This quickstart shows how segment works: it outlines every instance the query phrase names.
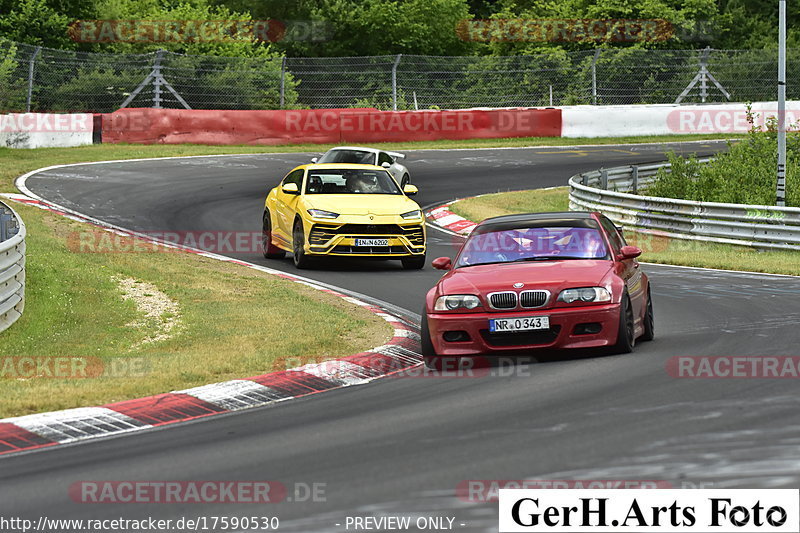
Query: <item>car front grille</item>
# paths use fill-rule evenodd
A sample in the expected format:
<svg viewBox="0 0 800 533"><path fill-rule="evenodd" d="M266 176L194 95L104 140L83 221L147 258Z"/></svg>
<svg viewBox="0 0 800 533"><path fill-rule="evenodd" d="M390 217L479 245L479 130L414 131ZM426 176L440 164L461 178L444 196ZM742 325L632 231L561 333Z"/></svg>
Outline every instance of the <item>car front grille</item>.
<svg viewBox="0 0 800 533"><path fill-rule="evenodd" d="M536 308L544 306L547 302L549 295L548 291L540 290L530 290L520 292L520 305L524 308Z"/></svg>
<svg viewBox="0 0 800 533"><path fill-rule="evenodd" d="M324 224L315 224L312 228L309 234L309 243L312 245L322 245L326 243L331 239L339 235L349 237L366 236L403 236L408 239L411 244L416 246L420 246L424 245L424 234L423 227L419 225L407 226L402 226L394 224L346 224L342 225Z"/></svg>
<svg viewBox="0 0 800 533"><path fill-rule="evenodd" d="M493 333L485 329L479 331L483 339L489 346L503 347L545 345L553 343L557 338L561 328L559 325L552 325L551 329L545 330L521 332L509 332Z"/></svg>
<svg viewBox="0 0 800 533"><path fill-rule="evenodd" d="M359 247L343 245L337 245L331 251L331 253L338 254L357 254L361 255L372 254L395 255L409 255L409 251L404 246L373 246L369 247L359 246Z"/></svg>
<svg viewBox="0 0 800 533"><path fill-rule="evenodd" d="M517 293L510 291L505 292L501 292L490 294L490 303L493 308L498 309L512 309L517 307Z"/></svg>

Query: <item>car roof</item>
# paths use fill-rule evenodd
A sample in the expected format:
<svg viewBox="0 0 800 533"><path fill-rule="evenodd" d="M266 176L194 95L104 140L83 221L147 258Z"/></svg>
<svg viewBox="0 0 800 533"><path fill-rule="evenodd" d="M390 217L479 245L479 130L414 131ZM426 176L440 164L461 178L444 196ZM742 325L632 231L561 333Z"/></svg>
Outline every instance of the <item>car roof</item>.
<svg viewBox="0 0 800 533"><path fill-rule="evenodd" d="M516 214L499 216L486 219L479 224L482 227L497 225L503 225L533 221L539 222L545 220L575 220L595 218L591 212L581 212L565 211L563 212L555 212L533 213Z"/></svg>
<svg viewBox="0 0 800 533"><path fill-rule="evenodd" d="M338 146L330 149L327 151L340 150L356 150L370 152L375 153L379 152L384 151L379 149L366 147L350 146Z"/></svg>

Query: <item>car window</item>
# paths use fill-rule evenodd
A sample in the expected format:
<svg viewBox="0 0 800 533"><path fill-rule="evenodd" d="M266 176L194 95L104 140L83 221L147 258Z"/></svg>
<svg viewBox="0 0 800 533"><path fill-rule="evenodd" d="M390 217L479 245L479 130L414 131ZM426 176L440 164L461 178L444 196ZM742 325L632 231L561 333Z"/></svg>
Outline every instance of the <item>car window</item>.
<svg viewBox="0 0 800 533"><path fill-rule="evenodd" d="M282 185L286 185L287 184L292 183L296 184L299 191L301 186L303 178L304 173L304 169L299 169L289 173L283 180Z"/></svg>
<svg viewBox="0 0 800 533"><path fill-rule="evenodd" d="M379 155L378 161L378 165L383 165L383 163L389 163L390 165L394 163L394 161L388 154L384 152L380 152Z"/></svg>
<svg viewBox="0 0 800 533"><path fill-rule="evenodd" d="M380 170L354 169L318 169L309 171L305 194L402 194L396 183L386 171Z"/></svg>
<svg viewBox="0 0 800 533"><path fill-rule="evenodd" d="M622 247L626 245L624 239L614 224L607 217L601 217L600 222L607 233L613 249L615 253L619 253Z"/></svg>
<svg viewBox="0 0 800 533"><path fill-rule="evenodd" d="M342 149L340 150L331 150L322 156L318 161L318 163L336 163L359 164L375 164L375 153L369 151Z"/></svg>
<svg viewBox="0 0 800 533"><path fill-rule="evenodd" d="M484 264L524 261L571 259L608 259L608 250L599 228L593 220L561 225L539 225L532 227L525 226L474 232L462 249L456 263L456 267Z"/></svg>

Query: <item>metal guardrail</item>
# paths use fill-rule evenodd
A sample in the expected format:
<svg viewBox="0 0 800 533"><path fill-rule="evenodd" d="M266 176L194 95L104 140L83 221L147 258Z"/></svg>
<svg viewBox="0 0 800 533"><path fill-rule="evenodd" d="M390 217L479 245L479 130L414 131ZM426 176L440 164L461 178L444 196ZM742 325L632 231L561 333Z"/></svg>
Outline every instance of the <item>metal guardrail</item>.
<svg viewBox="0 0 800 533"><path fill-rule="evenodd" d="M654 181L659 169L670 169L669 162L648 165L617 167L593 171L573 176L569 181L569 198L571 210L601 211L618 225L630 230L689 240L723 243L761 248L793 250L800 251L800 208L704 202L639 195Z"/></svg>
<svg viewBox="0 0 800 533"><path fill-rule="evenodd" d="M26 231L25 225L19 215L4 203L0 202L0 332L11 326L22 314L24 308Z"/></svg>

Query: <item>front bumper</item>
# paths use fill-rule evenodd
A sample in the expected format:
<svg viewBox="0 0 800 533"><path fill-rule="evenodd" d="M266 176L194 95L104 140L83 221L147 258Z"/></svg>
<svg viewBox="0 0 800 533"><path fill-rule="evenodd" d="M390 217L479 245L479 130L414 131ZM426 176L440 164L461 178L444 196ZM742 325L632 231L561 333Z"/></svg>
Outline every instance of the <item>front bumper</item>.
<svg viewBox="0 0 800 533"><path fill-rule="evenodd" d="M418 222L408 223L391 223L383 222L366 224L360 223L325 223L315 222L311 227L307 235L306 253L310 255L327 256L399 258L413 256L419 256L425 254L425 230L424 225ZM356 246L356 239L387 239L387 246Z"/></svg>
<svg viewBox="0 0 800 533"><path fill-rule="evenodd" d="M596 348L616 344L619 324L620 308L618 303L577 307L563 308L514 310L510 312L445 313L429 312L428 321L432 343L438 355L461 356L543 349L563 349ZM520 317L526 316L548 316L550 320L550 329L537 331L493 334L489 332L489 319ZM468 340L449 341L444 339L447 332L464 332L469 336ZM593 333L599 325L599 332ZM449 333L450 338L456 334Z"/></svg>

